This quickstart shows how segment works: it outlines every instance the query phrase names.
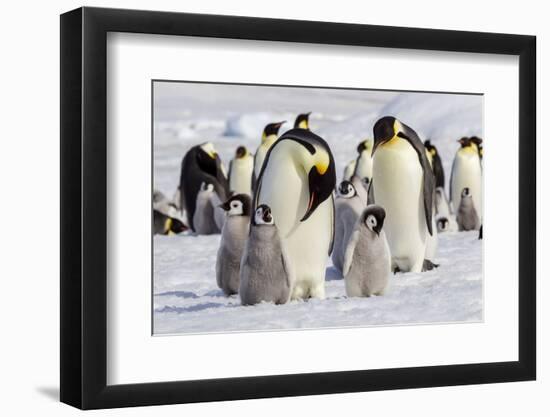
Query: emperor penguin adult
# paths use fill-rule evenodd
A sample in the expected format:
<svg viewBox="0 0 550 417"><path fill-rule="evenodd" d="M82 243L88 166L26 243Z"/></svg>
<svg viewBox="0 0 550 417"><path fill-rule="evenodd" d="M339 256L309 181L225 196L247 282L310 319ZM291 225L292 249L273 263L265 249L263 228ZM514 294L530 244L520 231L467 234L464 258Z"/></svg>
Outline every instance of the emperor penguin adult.
<svg viewBox="0 0 550 417"><path fill-rule="evenodd" d="M335 162L330 148L326 141L310 131L303 129L293 129L283 134L269 150L259 178L254 207L265 204L271 208L283 241L286 246L290 261L295 270L296 278L292 294L292 299L304 299L309 297L325 298L325 266L333 247L334 227L334 192L336 181Z"/></svg>
<svg viewBox="0 0 550 417"><path fill-rule="evenodd" d="M391 258L388 244L383 228L385 212L381 206L371 205L364 209L354 227L353 233L346 248L343 272L347 297L369 297L373 295L383 295L388 287L391 270Z"/></svg>
<svg viewBox="0 0 550 417"><path fill-rule="evenodd" d="M404 272L420 272L425 269L425 257L428 238L434 234L433 210L435 179L423 143L413 129L391 116L384 116L374 124L373 169L373 179L371 185L375 203L383 207L386 212L385 230L392 258L392 269Z"/></svg>
<svg viewBox="0 0 550 417"><path fill-rule="evenodd" d="M156 234L169 235L178 234L183 232L187 230L187 228L181 220L177 218L171 217L160 211L154 208L153 213L153 233Z"/></svg>
<svg viewBox="0 0 550 417"><path fill-rule="evenodd" d="M366 178L370 181L372 178L372 152L373 144L372 140L365 140L360 142L357 148L358 155L356 161L354 175L358 177L362 180Z"/></svg>
<svg viewBox="0 0 550 417"><path fill-rule="evenodd" d="M309 116L311 115L311 111L307 113L303 113L298 115L295 120L294 127L295 128L310 130L309 125Z"/></svg>
<svg viewBox="0 0 550 417"><path fill-rule="evenodd" d="M257 149L254 158L254 168L253 187L255 187L261 171L263 164L265 158L269 150L273 144L277 141L279 129L286 122L284 121L280 122L267 124L264 129L262 134L261 143Z"/></svg>
<svg viewBox="0 0 550 417"><path fill-rule="evenodd" d="M335 224L334 245L332 253L332 260L334 267L341 271L343 270L344 256L346 247L357 220L366 206L364 202L359 196L353 183L344 179L340 184L338 188L338 195L335 202Z"/></svg>
<svg viewBox="0 0 550 417"><path fill-rule="evenodd" d="M244 249L245 244L248 237L251 209L251 197L247 194L237 194L232 196L220 206L225 211L227 218L223 226L220 244L217 255L216 266L216 278L218 287L227 295L237 294L239 287L240 264Z"/></svg>
<svg viewBox="0 0 550 417"><path fill-rule="evenodd" d="M251 195L252 191L252 178L254 167L254 158L245 146L239 146L236 150L234 158L230 161L228 174L229 180L229 189L231 193L241 194L242 193Z"/></svg>
<svg viewBox="0 0 550 417"><path fill-rule="evenodd" d="M202 183L212 184L216 193L221 201L225 201L229 193L229 185L222 162L213 144L209 142L193 147L187 152L182 160L180 178L180 206L182 211L185 210L187 214L187 218L190 228L195 232L194 219L197 196L201 188Z"/></svg>
<svg viewBox="0 0 550 417"><path fill-rule="evenodd" d="M462 189L468 188L473 200L474 207L481 218L483 212L482 191L482 167L479 152L479 147L482 141L479 137L464 137L459 140L460 146L455 155L452 167L450 182L450 201L455 212L457 211L460 204Z"/></svg>
<svg viewBox="0 0 550 417"><path fill-rule="evenodd" d="M445 180L444 171L442 163L441 158L437 149L431 142L431 140L427 140L423 143L428 153L428 157L430 160L433 172L434 172L435 178L436 187L440 187L444 189L445 184Z"/></svg>

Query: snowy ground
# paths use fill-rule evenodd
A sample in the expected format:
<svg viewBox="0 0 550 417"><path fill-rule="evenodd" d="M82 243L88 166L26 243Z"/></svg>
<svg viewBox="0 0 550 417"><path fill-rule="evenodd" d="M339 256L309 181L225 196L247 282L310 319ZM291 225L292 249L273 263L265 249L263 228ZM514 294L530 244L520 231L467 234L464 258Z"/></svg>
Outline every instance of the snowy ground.
<svg viewBox="0 0 550 417"><path fill-rule="evenodd" d="M430 138L438 148L443 161L447 184L458 139L462 136L482 135L482 96L371 91L355 91L167 83L156 83L154 102L154 186L171 197L178 183L181 158L190 147L206 141L213 142L226 166L238 145L246 145L253 153L259 143L262 127L269 122L288 120L281 132L290 127L297 113L313 111L310 121L312 130L328 141L335 158L339 180L347 162L355 157L357 142L371 136L373 123L382 115L394 115L417 131L423 139ZM482 247L476 232L439 234L439 252L435 261L442 265L435 271L419 274L399 274L392 277L390 290L386 296L366 299L347 299L339 273L328 263L326 279L327 299L296 302L281 306L265 304L251 307L241 307L237 296L226 298L216 286L214 271L219 236L154 236L154 330L155 334L198 332L219 332L251 330L477 321L482 320Z"/></svg>
<svg viewBox="0 0 550 417"><path fill-rule="evenodd" d="M441 234L438 261L442 265L435 271L392 275L390 288L386 296L366 298L346 298L343 278L330 263L326 271L326 300L293 301L285 305L276 305L265 303L255 306L241 306L238 296L227 297L217 288L215 280L215 261L219 235L205 236L180 235L176 237L154 236L155 265L154 306L154 334L201 332L217 332L277 329L336 327L422 323L480 321L482 317L481 241L477 237L477 232Z"/></svg>

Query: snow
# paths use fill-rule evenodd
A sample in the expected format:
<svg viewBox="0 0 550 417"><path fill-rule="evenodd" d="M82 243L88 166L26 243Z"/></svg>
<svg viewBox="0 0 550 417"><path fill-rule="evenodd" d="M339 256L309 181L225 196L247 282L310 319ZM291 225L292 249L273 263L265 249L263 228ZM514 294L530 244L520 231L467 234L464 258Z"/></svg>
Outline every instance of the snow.
<svg viewBox="0 0 550 417"><path fill-rule="evenodd" d="M328 141L335 158L338 180L341 180L345 165L356 156L356 143L371 136L373 123L381 116L394 115L417 131L423 139L430 138L441 154L447 181L460 136L478 135L482 137L483 96L449 94L267 87L177 83L155 83L154 110L154 187L171 197L178 186L181 159L189 147L207 141L213 142L227 168L237 146L244 145L253 153L259 144L263 126L269 122L287 120L280 133L291 127L297 113L312 111L310 122L312 130ZM482 286L482 243L477 238L477 231L439 234L439 247L435 262L441 264L437 270L418 274L409 273L393 275L387 295L362 299L345 297L344 283L338 272L327 259L326 288L327 298L323 300L295 301L280 307L266 303L254 306L241 307L238 296L225 297L216 285L214 270L220 236L194 236L190 234L154 237L154 334L166 334L331 327L461 322L475 322L483 319Z"/></svg>

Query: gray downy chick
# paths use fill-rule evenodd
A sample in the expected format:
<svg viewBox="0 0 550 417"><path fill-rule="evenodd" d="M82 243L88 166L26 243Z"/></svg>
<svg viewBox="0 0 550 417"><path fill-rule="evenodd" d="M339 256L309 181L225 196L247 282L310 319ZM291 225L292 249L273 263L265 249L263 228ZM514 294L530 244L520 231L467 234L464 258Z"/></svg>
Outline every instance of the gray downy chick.
<svg viewBox="0 0 550 417"><path fill-rule="evenodd" d="M294 281L294 276L282 243L270 209L267 205L261 204L253 214L249 237L246 244L240 268L240 283L239 292L242 305L253 305L263 301L283 304L289 301Z"/></svg>
<svg viewBox="0 0 550 417"><path fill-rule="evenodd" d="M474 205L472 196L468 187L465 187L461 193L461 197L460 204L457 211L457 220L459 231L463 231L478 230L480 227L480 220Z"/></svg>
<svg viewBox="0 0 550 417"><path fill-rule="evenodd" d="M363 200L358 195L355 186L349 181L343 180L338 187L338 196L335 202L335 226L334 245L332 255L333 265L340 271L342 271L344 262L344 255L347 244L355 225L355 224L365 207Z"/></svg>
<svg viewBox="0 0 550 417"><path fill-rule="evenodd" d="M220 231L214 219L214 208L212 202L212 197L214 193L214 185L207 183L202 183L196 199L196 205L193 219L193 223L196 233L200 235L206 235L219 233Z"/></svg>
<svg viewBox="0 0 550 417"><path fill-rule="evenodd" d="M391 268L391 258L389 248L384 231L382 229L385 217L385 211L381 206L370 205L363 212L357 222L345 252L344 273L346 291L347 297L369 297L373 295L383 295L388 287Z"/></svg>
<svg viewBox="0 0 550 417"><path fill-rule="evenodd" d="M216 278L218 287L227 295L235 294L239 291L240 273L240 264L249 230L251 206L251 198L245 194L238 194L232 196L219 207L225 212L227 217L222 230L220 245L217 255L216 266Z"/></svg>

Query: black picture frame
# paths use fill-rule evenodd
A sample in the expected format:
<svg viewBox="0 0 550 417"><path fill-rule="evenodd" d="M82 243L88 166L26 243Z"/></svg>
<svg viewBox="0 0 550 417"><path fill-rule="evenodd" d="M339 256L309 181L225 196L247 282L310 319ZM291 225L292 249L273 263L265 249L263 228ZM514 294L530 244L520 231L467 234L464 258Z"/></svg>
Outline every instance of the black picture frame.
<svg viewBox="0 0 550 417"><path fill-rule="evenodd" d="M61 401L79 408L89 409L322 394L532 380L536 378L536 71L536 38L532 36L287 20L84 7L61 15L61 306ZM120 32L345 45L514 55L519 57L519 215L521 219L519 231L519 361L370 370L281 375L107 386L107 284L107 180L106 42L108 32Z"/></svg>

